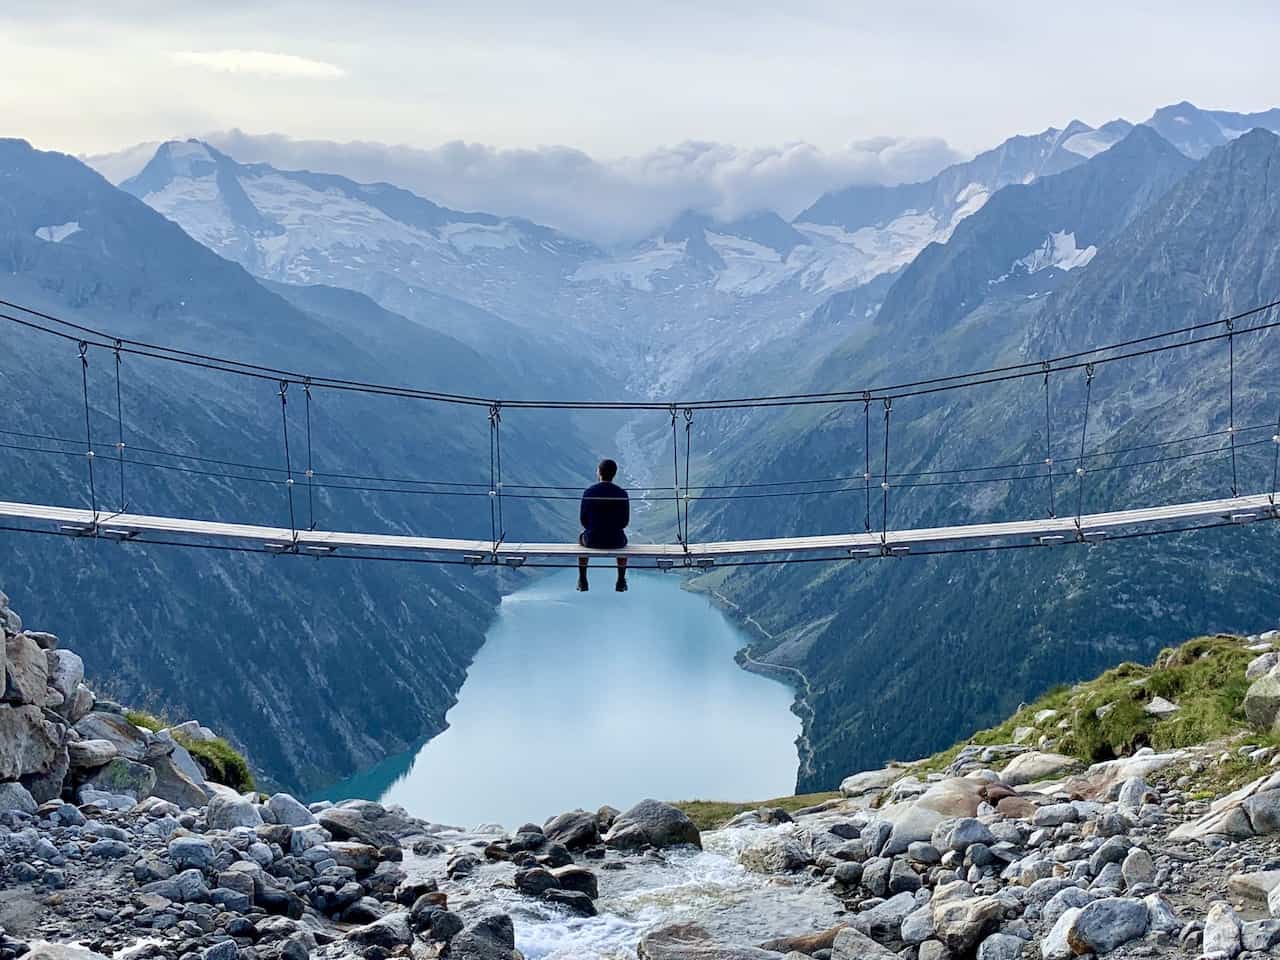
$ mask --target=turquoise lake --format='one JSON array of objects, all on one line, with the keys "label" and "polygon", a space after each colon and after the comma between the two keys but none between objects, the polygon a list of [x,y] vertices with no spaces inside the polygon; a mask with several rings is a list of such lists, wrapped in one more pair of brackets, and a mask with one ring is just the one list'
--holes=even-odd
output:
[{"label": "turquoise lake", "polygon": [[606,803],[622,809],[643,798],[753,801],[793,793],[800,721],[790,710],[794,692],[778,682],[743,671],[732,657],[746,642],[745,635],[703,596],[683,590],[677,575],[633,572],[627,594],[613,592],[613,571],[593,567],[592,591],[579,595],[571,570],[547,577],[504,598],[495,621],[447,718],[449,728],[414,753],[395,757],[324,792],[329,797],[361,796],[399,804],[423,819],[461,826],[496,823],[512,828],[577,807],[592,809]]}]

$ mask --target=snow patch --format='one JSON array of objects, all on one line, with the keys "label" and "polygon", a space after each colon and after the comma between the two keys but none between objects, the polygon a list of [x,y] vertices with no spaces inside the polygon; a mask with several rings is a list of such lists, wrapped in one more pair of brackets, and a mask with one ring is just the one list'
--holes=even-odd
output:
[{"label": "snow patch", "polygon": [[1082,157],[1091,158],[1113,146],[1121,138],[1114,136],[1110,136],[1100,131],[1090,131],[1077,134],[1064,141],[1063,148]]},{"label": "snow patch", "polygon": [[1097,246],[1091,245],[1082,249],[1077,246],[1074,232],[1058,231],[1048,235],[1042,244],[1014,262],[1010,272],[1025,271],[1028,275],[1052,267],[1067,271],[1087,265],[1097,253]]},{"label": "snow patch", "polygon": [[82,230],[78,221],[70,221],[62,224],[46,226],[38,228],[33,232],[38,239],[48,242],[59,243],[74,234]]},{"label": "snow patch", "polygon": [[630,256],[582,264],[571,276],[571,281],[587,283],[601,281],[644,291],[653,291],[652,277],[673,267],[684,257],[685,241],[674,243],[657,243]]},{"label": "snow patch", "polygon": [[193,176],[194,167],[198,164],[213,164],[213,158],[204,144],[197,142],[175,142],[170,142],[168,153],[171,166],[176,175],[186,177]]},{"label": "snow patch", "polygon": [[503,249],[522,246],[522,236],[520,231],[509,223],[505,222],[493,225],[461,222],[445,224],[439,231],[439,235],[458,251],[465,254],[480,248]]}]

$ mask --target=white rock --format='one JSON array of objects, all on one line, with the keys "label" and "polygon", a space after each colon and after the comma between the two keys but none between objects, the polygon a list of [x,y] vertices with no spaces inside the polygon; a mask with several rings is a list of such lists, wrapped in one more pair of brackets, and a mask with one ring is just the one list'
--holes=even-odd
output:
[{"label": "white rock", "polygon": [[1151,701],[1144,705],[1143,710],[1149,715],[1159,718],[1167,717],[1175,713],[1180,709],[1179,706],[1162,697],[1156,696]]},{"label": "white rock", "polygon": [[1202,950],[1206,954],[1220,954],[1230,958],[1234,957],[1242,950],[1242,924],[1240,919],[1227,901],[1215,901],[1210,907],[1205,921]]}]

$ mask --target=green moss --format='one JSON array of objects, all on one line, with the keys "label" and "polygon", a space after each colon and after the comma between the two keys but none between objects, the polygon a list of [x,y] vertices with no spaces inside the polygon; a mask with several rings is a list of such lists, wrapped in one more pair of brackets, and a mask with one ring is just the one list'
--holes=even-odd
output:
[{"label": "green moss", "polygon": [[195,740],[187,737],[180,736],[175,738],[193,757],[201,766],[207,778],[241,792],[255,789],[256,785],[246,759],[225,740],[221,738],[210,741]]},{"label": "green moss", "polygon": [[700,830],[716,829],[739,813],[764,807],[779,808],[792,812],[840,797],[837,791],[784,797],[752,803],[739,803],[720,801],[697,800],[676,802],[672,805],[684,812]]}]

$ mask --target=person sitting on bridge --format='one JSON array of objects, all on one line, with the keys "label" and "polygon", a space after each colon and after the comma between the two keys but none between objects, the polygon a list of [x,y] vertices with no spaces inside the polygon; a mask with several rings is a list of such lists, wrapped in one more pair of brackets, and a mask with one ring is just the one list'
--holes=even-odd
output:
[{"label": "person sitting on bridge", "polygon": [[[606,458],[600,461],[597,470],[598,482],[585,490],[581,498],[580,517],[583,531],[579,538],[579,545],[593,549],[617,549],[628,545],[625,530],[630,521],[629,498],[626,490],[612,482],[618,470],[615,460]],[[626,572],[627,558],[620,555],[617,559],[617,572],[616,591],[623,592],[627,590]],[[588,556],[580,556],[579,561],[579,574],[577,590],[584,592],[589,589],[587,576]]]}]

